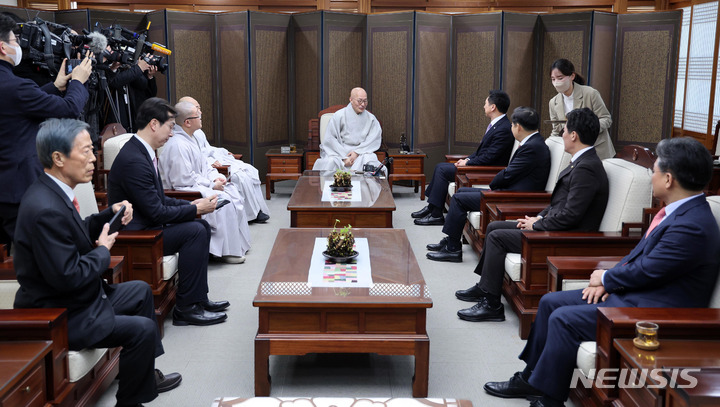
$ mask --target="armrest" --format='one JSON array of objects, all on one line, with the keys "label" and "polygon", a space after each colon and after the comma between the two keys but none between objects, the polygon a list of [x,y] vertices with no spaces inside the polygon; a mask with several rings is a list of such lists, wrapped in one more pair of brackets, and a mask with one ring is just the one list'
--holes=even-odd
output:
[{"label": "armrest", "polygon": [[197,191],[190,191],[176,190],[172,189],[170,190],[166,189],[164,192],[166,196],[171,197],[177,199],[181,199],[189,201],[194,201],[194,200],[202,198],[202,194]]},{"label": "armrest", "polygon": [[227,177],[230,175],[229,170],[230,170],[230,166],[228,165],[220,165],[215,167],[214,167],[219,173]]},{"label": "armrest", "polygon": [[446,154],[445,157],[445,161],[448,163],[454,163],[461,159],[463,159],[467,157],[467,155],[459,154]]},{"label": "armrest", "polygon": [[243,156],[243,154],[236,154],[232,153],[233,157],[237,160],[242,160]]},{"label": "armrest", "polygon": [[154,290],[158,287],[162,281],[162,269],[163,249],[162,230],[147,230],[131,231],[121,230],[118,235],[111,251],[112,256],[123,256],[125,259],[123,263],[121,281],[141,280],[147,282]]},{"label": "armrest", "polygon": [[530,216],[534,216],[545,208],[545,203],[521,203],[517,204],[513,203],[501,203],[499,204],[492,204],[488,206],[489,214],[493,220],[514,220],[527,215]]},{"label": "armrest", "polygon": [[69,390],[68,355],[68,340],[67,313],[66,309],[37,308],[33,309],[20,309],[0,310],[0,341],[51,340],[51,364],[48,368],[47,377],[52,378],[52,382],[48,384],[48,400],[59,399],[62,393]]},{"label": "armrest", "polygon": [[617,256],[580,257],[578,256],[547,256],[547,262],[549,274],[548,283],[548,287],[550,291],[561,291],[562,281],[566,279],[571,280],[589,279],[590,274],[597,269],[606,269],[614,267],[623,257]]}]

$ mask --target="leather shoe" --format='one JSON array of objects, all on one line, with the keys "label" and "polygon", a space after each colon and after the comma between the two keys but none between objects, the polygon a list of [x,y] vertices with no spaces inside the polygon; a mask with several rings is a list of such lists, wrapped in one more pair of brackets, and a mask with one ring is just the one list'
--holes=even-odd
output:
[{"label": "leather shoe", "polygon": [[533,400],[530,405],[530,407],[564,407],[564,403],[551,399],[546,396],[541,397],[543,398]]},{"label": "leather shoe", "polygon": [[231,305],[228,301],[220,301],[216,302],[208,300],[201,302],[200,304],[204,310],[212,312],[217,312],[222,311],[226,309]]},{"label": "leather shoe", "polygon": [[431,214],[429,214],[423,218],[415,219],[414,222],[417,225],[444,225],[444,216],[434,217],[433,218]]},{"label": "leather shoe", "polygon": [[530,385],[522,376],[522,372],[516,372],[510,379],[509,381],[501,382],[488,382],[483,387],[486,392],[494,396],[504,398],[519,398],[534,399],[542,397],[543,393]]},{"label": "leather shoe", "polygon": [[443,237],[438,244],[430,244],[426,245],[426,249],[429,251],[439,251],[446,246],[447,242],[447,237]]},{"label": "leather shoe", "polygon": [[197,303],[182,309],[180,307],[176,306],[173,311],[173,325],[179,326],[194,325],[204,326],[207,325],[211,325],[223,322],[227,319],[227,314],[220,312],[211,312],[204,309],[200,303]]},{"label": "leather shoe", "polygon": [[428,259],[436,261],[457,262],[462,262],[462,249],[455,251],[449,251],[445,245],[441,250],[427,253],[426,256]]},{"label": "leather shoe", "polygon": [[164,375],[159,369],[155,369],[155,378],[157,390],[158,393],[166,392],[175,388],[179,386],[182,380],[182,376],[178,373],[171,373]]},{"label": "leather shoe", "polygon": [[421,218],[425,217],[431,213],[431,210],[427,204],[425,207],[418,211],[411,213],[411,217],[414,218]]},{"label": "leather shoe", "polygon": [[474,286],[465,290],[459,290],[455,292],[456,298],[463,301],[472,302],[481,302],[488,294],[480,288],[479,283],[476,283]]},{"label": "leather shoe", "polygon": [[269,220],[270,216],[261,211],[260,210],[257,216],[254,220],[251,221],[251,223],[265,223]]},{"label": "leather shoe", "polygon": [[499,303],[499,306],[493,306],[489,304],[487,298],[483,298],[479,303],[470,308],[459,310],[457,313],[458,317],[463,320],[475,322],[489,321],[498,322],[505,321],[504,310],[504,305]]}]

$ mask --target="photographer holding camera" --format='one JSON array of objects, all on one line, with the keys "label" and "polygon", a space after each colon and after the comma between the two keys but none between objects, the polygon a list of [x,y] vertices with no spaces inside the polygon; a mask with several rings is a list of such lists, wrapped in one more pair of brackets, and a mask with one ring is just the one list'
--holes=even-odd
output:
[{"label": "photographer holding camera", "polygon": [[61,64],[61,69],[54,82],[48,83],[40,87],[32,80],[20,78],[13,73],[13,67],[18,65],[22,59],[22,50],[13,31],[16,26],[15,20],[0,14],[0,105],[0,179],[4,180],[5,186],[0,197],[0,242],[10,242],[13,237],[20,200],[26,190],[43,172],[36,150],[35,141],[40,123],[48,118],[75,118],[80,117],[89,95],[84,85],[91,72],[91,61],[87,57],[69,75],[65,74],[65,61]]},{"label": "photographer holding camera", "polygon": [[154,76],[157,72],[157,66],[149,64],[144,58],[138,58],[137,63],[126,69],[121,68],[113,74],[108,74],[108,84],[110,88],[116,91],[116,96],[120,106],[119,112],[120,117],[116,118],[128,132],[133,132],[137,130],[134,121],[137,109],[144,101],[157,95],[157,86]]}]

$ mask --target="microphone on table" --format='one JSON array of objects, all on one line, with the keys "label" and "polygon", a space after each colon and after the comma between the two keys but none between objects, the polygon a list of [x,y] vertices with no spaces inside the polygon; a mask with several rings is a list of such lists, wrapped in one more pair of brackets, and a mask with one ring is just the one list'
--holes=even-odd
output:
[{"label": "microphone on table", "polygon": [[380,165],[376,168],[374,172],[372,172],[372,176],[377,176],[380,172],[381,169],[385,166],[393,163],[393,158],[388,156],[389,157],[386,157],[384,161],[380,163]]}]

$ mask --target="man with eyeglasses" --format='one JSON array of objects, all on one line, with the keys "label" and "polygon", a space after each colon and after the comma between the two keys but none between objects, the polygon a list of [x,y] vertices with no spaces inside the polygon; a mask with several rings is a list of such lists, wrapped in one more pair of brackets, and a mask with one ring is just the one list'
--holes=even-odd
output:
[{"label": "man with eyeglasses", "polygon": [[366,110],[368,103],[367,94],[364,89],[358,87],[352,89],[348,105],[334,113],[327,126],[326,133],[321,137],[320,152],[320,157],[313,166],[313,170],[335,170],[340,169],[361,171],[365,164],[380,165],[378,158],[374,152],[380,148],[382,132],[379,122],[374,115]]},{"label": "man with eyeglasses", "polygon": [[227,263],[243,263],[245,259],[244,255],[250,248],[250,233],[247,216],[244,210],[245,200],[235,184],[228,182],[225,176],[206,163],[204,155],[192,134],[202,127],[202,116],[200,110],[194,105],[188,102],[180,102],[175,105],[176,114],[173,135],[164,146],[159,157],[159,172],[165,187],[180,190],[199,191],[205,198],[217,195],[220,199],[229,200],[230,203],[202,217],[210,225],[211,233],[209,253]]},{"label": "man with eyeglasses", "polygon": [[[268,221],[270,217],[270,212],[263,193],[259,172],[255,167],[236,158],[225,148],[214,147],[209,144],[206,136],[201,128],[190,133],[202,152],[208,165],[214,168],[226,165],[230,166],[230,175],[228,180],[234,184],[240,192],[245,201],[243,205],[246,216],[250,223],[264,223]],[[198,109],[199,113],[203,113],[199,102],[192,97],[186,96],[179,99],[179,102],[189,102]]]},{"label": "man with eyeglasses", "polygon": [[90,75],[91,69],[90,60],[86,58],[70,75],[65,75],[65,62],[63,62],[55,81],[40,87],[31,80],[18,77],[13,73],[13,68],[22,61],[22,50],[13,31],[17,25],[13,19],[5,15],[0,15],[0,96],[0,173],[0,177],[4,182],[4,191],[0,196],[0,242],[9,243],[13,237],[18,210],[21,198],[27,189],[43,172],[35,147],[37,133],[41,122],[48,118],[75,118],[80,117],[89,94],[83,85]]}]

